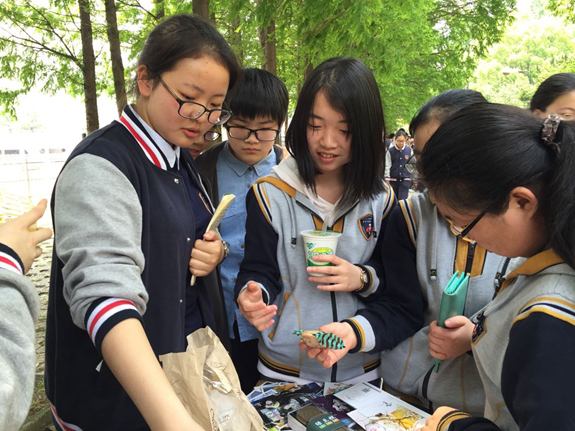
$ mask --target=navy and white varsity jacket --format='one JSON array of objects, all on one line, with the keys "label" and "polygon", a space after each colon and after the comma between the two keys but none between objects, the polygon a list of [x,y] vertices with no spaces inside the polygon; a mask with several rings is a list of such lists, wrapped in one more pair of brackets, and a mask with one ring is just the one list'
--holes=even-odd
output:
[{"label": "navy and white varsity jacket", "polygon": [[[168,161],[128,106],[120,119],[88,136],[73,151],[58,178],[52,200],[55,239],[47,321],[45,383],[55,422],[64,430],[141,430],[149,429],[142,416],[103,360],[100,349],[103,338],[117,324],[125,319],[136,318],[141,321],[155,355],[184,351],[186,347],[185,319],[188,266],[195,235],[194,212],[182,176],[168,168]],[[194,288],[199,292],[198,305],[204,324],[217,331],[213,310],[226,314],[222,305],[213,309],[203,278],[199,278]],[[186,151],[181,151],[180,162],[198,189],[203,191],[191,155]]]},{"label": "navy and white varsity jacket", "polygon": [[408,161],[412,155],[412,149],[408,145],[404,145],[404,147],[400,150],[395,146],[390,147],[389,152],[391,160],[390,174],[390,178],[397,180],[409,179],[411,175],[406,167]]}]

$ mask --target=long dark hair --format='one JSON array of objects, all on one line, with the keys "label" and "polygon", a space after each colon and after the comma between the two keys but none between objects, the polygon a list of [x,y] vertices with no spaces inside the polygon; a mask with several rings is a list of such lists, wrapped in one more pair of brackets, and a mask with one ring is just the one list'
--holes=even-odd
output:
[{"label": "long dark hair", "polygon": [[385,132],[383,112],[379,89],[371,71],[360,60],[351,58],[333,58],[322,62],[307,78],[300,93],[295,111],[286,136],[286,147],[296,160],[300,176],[306,185],[315,191],[315,179],[317,172],[312,159],[307,139],[307,127],[317,93],[322,92],[331,106],[345,117],[351,132],[351,161],[345,165],[343,170],[345,189],[339,205],[343,207],[352,204],[359,199],[373,198],[385,189],[384,180],[385,162],[383,137]]},{"label": "long dark hair", "polygon": [[556,99],[564,94],[575,91],[575,73],[559,73],[551,76],[541,83],[531,99],[530,106],[530,110],[533,111],[536,109],[545,112],[548,106],[553,103]]},{"label": "long dark hair", "polygon": [[426,183],[433,196],[458,211],[484,211],[494,214],[501,214],[508,208],[510,192],[516,187],[523,186],[528,187],[537,195],[541,215],[548,233],[551,246],[570,266],[575,268],[575,188],[572,176],[575,171],[575,123],[562,121],[559,125],[554,141],[559,143],[560,153],[545,144],[542,138],[543,119],[527,111],[515,107],[486,103],[480,103],[464,108],[439,127],[423,150],[419,167]]},{"label": "long dark hair", "polygon": [[411,121],[409,127],[410,134],[414,136],[418,128],[434,120],[441,124],[450,118],[456,112],[465,107],[475,103],[487,102],[484,96],[479,92],[467,89],[450,89],[439,94],[428,101],[420,108]]},{"label": "long dark hair", "polygon": [[[204,56],[208,56],[221,65],[229,72],[230,77],[228,89],[233,87],[241,74],[241,67],[233,51],[230,46],[216,29],[207,21],[199,17],[186,14],[170,16],[156,26],[149,34],[139,57],[138,66],[143,65],[147,66],[149,78],[154,80],[154,86],[158,84],[158,79],[164,72],[172,70],[180,60],[188,58],[196,59]],[[134,85],[134,91],[139,95],[138,85]]]}]

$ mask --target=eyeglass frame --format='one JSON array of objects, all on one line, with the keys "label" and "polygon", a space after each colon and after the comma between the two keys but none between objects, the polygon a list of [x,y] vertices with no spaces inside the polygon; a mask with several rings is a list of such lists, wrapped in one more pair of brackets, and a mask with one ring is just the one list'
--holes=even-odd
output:
[{"label": "eyeglass frame", "polygon": [[[249,139],[253,132],[258,141],[266,142],[270,142],[275,141],[280,133],[280,129],[267,128],[255,129],[251,129],[244,126],[234,125],[231,126],[226,123],[225,127],[231,137],[235,139],[245,140]],[[260,132],[266,130],[271,130],[276,132],[275,138],[271,139],[260,139],[258,135],[259,130]],[[241,138],[234,136],[230,130],[232,128],[243,129],[249,132],[245,138]]]},{"label": "eyeglass frame", "polygon": [[473,241],[467,237],[470,232],[477,224],[486,214],[488,210],[484,210],[469,224],[462,230],[458,227],[451,223],[451,229],[452,233],[456,234],[457,238],[462,240]]},{"label": "eyeglass frame", "polygon": [[[209,109],[203,105],[199,103],[192,101],[185,101],[178,97],[169,87],[162,79],[159,75],[158,78],[159,81],[165,89],[166,89],[179,105],[178,114],[183,118],[194,120],[198,119],[207,112],[208,114],[208,123],[215,125],[222,125],[226,123],[232,116],[232,111],[224,109]],[[199,115],[193,117],[184,116],[180,111],[185,104],[191,104],[196,105],[204,109]],[[218,111],[229,114],[229,117],[225,121],[213,123],[210,119],[211,112],[216,112]]]},{"label": "eyeglass frame", "polygon": [[[220,138],[222,135],[221,133],[217,131],[210,130],[204,133],[204,140],[208,141],[209,142],[213,142]],[[206,137],[210,134],[216,135],[215,136],[213,139],[209,139]]]}]

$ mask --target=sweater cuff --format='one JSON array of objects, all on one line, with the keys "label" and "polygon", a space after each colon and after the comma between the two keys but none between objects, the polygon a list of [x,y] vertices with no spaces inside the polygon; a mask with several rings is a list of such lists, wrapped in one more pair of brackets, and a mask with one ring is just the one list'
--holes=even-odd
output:
[{"label": "sweater cuff", "polygon": [[85,318],[85,325],[89,335],[96,348],[100,353],[102,342],[107,333],[115,326],[122,321],[131,318],[136,318],[143,324],[142,318],[133,302],[122,298],[102,298],[93,302],[88,309]]},{"label": "sweater cuff", "polygon": [[373,267],[365,265],[354,264],[366,272],[368,281],[361,289],[355,292],[356,293],[363,297],[369,296],[375,293],[379,286],[379,280]]},{"label": "sweater cuff", "polygon": [[472,416],[465,412],[458,410],[454,410],[456,411],[451,411],[442,417],[437,427],[437,431],[449,431],[450,425],[454,422],[458,420],[468,418]]},{"label": "sweater cuff", "polygon": [[20,275],[24,275],[24,266],[22,261],[15,251],[6,245],[4,244],[0,244],[0,269],[5,269],[12,272]]},{"label": "sweater cuff", "polygon": [[373,329],[369,321],[365,317],[358,315],[352,318],[344,319],[342,322],[350,324],[356,336],[357,340],[356,347],[350,350],[349,353],[368,352],[375,348],[375,337]]}]

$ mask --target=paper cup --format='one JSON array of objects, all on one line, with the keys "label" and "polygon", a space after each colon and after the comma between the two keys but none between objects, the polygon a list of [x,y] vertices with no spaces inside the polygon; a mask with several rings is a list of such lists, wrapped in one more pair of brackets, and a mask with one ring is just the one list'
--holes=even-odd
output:
[{"label": "paper cup", "polygon": [[[310,230],[305,230],[300,232],[303,238],[304,254],[306,258],[306,262],[307,266],[332,266],[332,264],[328,262],[320,262],[313,260],[314,256],[321,255],[335,255],[338,241],[338,240],[342,233],[332,231]],[[322,276],[325,274],[313,273],[308,273],[312,276]]]}]

